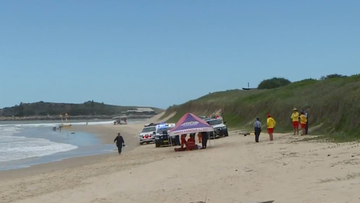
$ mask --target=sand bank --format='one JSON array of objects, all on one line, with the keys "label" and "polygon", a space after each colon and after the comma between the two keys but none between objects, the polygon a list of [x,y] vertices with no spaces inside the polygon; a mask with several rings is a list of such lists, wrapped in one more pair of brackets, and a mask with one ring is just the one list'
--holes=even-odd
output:
[{"label": "sand bank", "polygon": [[[275,203],[299,203],[360,202],[360,195],[355,191],[360,191],[360,155],[358,143],[342,144],[297,142],[297,138],[288,134],[275,134],[275,142],[269,142],[267,135],[261,135],[261,143],[255,143],[253,136],[244,137],[235,132],[231,132],[230,137],[217,140],[208,149],[189,152],[175,152],[170,148],[155,148],[153,144],[133,148],[122,155],[112,154],[98,158],[91,162],[67,167],[69,163],[63,162],[61,169],[40,173],[28,174],[19,178],[13,177],[0,181],[0,202],[33,203],[69,203],[127,203],[190,202],[203,201],[221,203],[235,203],[265,200],[275,200]],[[132,126],[120,127],[129,130],[126,139],[128,140],[138,132],[136,125]],[[98,126],[100,131],[107,129],[115,129],[109,138],[103,140],[111,142],[117,129],[113,126]]]}]

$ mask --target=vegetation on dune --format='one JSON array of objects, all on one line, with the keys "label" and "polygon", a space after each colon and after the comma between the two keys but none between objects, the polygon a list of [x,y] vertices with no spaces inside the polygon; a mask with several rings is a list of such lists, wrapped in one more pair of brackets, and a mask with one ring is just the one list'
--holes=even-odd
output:
[{"label": "vegetation on dune", "polygon": [[169,121],[176,122],[185,112],[191,112],[200,115],[208,115],[221,110],[224,118],[230,127],[243,128],[252,129],[252,124],[256,117],[259,117],[263,124],[266,125],[266,116],[268,112],[277,120],[276,132],[292,132],[292,126],[290,118],[293,108],[304,109],[309,113],[310,134],[314,134],[318,133],[325,134],[331,138],[344,141],[360,138],[360,75],[349,76],[349,77],[336,74],[323,77],[319,80],[313,79],[306,79],[301,81],[290,83],[284,86],[272,89],[258,89],[246,91],[240,90],[229,90],[221,92],[216,92],[185,103],[181,105],[173,106],[168,108],[165,115],[176,112],[176,115]]},{"label": "vegetation on dune", "polygon": [[274,77],[274,78],[264,80],[259,84],[257,89],[272,89],[280,87],[287,85],[291,83],[288,79],[282,78],[278,78]]},{"label": "vegetation on dune", "polygon": [[[21,103],[12,107],[8,107],[0,110],[0,116],[16,116],[20,117],[29,116],[48,116],[46,115],[55,116],[67,113],[71,116],[96,115],[110,115],[119,114],[124,111],[136,108],[135,106],[119,106],[104,104],[102,101],[101,103],[92,101],[88,101],[81,104],[61,103],[53,103],[40,101],[35,103]],[[153,108],[157,113],[161,110]]]}]

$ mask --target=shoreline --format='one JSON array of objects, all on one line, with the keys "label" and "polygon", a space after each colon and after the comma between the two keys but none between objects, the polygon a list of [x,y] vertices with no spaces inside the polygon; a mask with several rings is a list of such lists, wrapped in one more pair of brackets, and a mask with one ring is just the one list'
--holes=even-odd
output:
[{"label": "shoreline", "polygon": [[[28,117],[0,117],[0,122],[3,121],[52,121],[57,120],[60,122],[61,122],[61,118],[58,116],[49,116],[51,117],[45,116],[30,116]],[[113,120],[114,117],[118,117],[115,115],[99,115],[97,116],[70,116],[69,115],[68,120],[75,120],[73,121],[80,120]],[[122,115],[124,116],[128,119],[149,119],[155,116],[153,115]]]},{"label": "shoreline", "polygon": [[[89,164],[95,163],[102,160],[110,157],[119,156],[116,152],[116,146],[114,145],[113,151],[105,152],[100,153],[102,154],[88,155],[83,155],[72,157],[66,157],[60,160],[55,160],[49,161],[45,163],[33,164],[29,166],[25,167],[11,169],[1,170],[0,173],[0,180],[4,180],[13,178],[18,177],[23,177],[29,175],[39,174],[50,171],[54,171],[59,170],[70,167],[76,167]],[[116,129],[120,126],[104,125],[95,125],[91,126],[72,126],[71,129],[64,129],[64,131],[68,132],[83,132],[91,134],[98,138],[102,145],[113,144],[113,140],[116,136],[120,131],[126,142],[126,147],[122,148],[124,153],[128,152],[134,149],[138,146],[137,141],[126,130],[120,129]],[[144,126],[141,124],[127,124],[132,127],[130,128]],[[77,134],[75,133],[75,137]]]},{"label": "shoreline", "polygon": [[110,157],[111,153],[107,153],[103,154],[86,156],[83,156],[67,158],[60,160],[32,165],[25,168],[22,168],[12,169],[0,171],[0,180],[6,181],[7,180],[15,179],[19,179],[32,175],[38,175],[51,172],[54,172],[66,169],[73,168],[85,165],[97,163],[99,161],[101,161]]},{"label": "shoreline", "polygon": [[[73,157],[65,158],[60,160],[56,160],[44,163],[34,164],[27,167],[10,169],[6,170],[0,170],[0,180],[7,180],[17,178],[25,177],[31,175],[38,175],[43,173],[52,172],[69,168],[78,167],[86,165],[92,164],[111,158],[118,157],[117,150],[116,146],[114,145],[114,151],[95,155],[88,155]],[[123,148],[123,152],[126,153],[134,149],[139,146],[137,134],[133,133],[139,131],[143,127],[144,123],[157,121],[163,114],[158,115],[151,118],[152,119],[143,120],[139,123],[132,123],[125,125],[114,125],[110,124],[92,125],[75,125],[68,128],[64,128],[63,131],[70,132],[83,132],[91,134],[97,137],[103,145],[110,144],[114,144],[113,142],[119,131],[124,138],[126,146]]]}]

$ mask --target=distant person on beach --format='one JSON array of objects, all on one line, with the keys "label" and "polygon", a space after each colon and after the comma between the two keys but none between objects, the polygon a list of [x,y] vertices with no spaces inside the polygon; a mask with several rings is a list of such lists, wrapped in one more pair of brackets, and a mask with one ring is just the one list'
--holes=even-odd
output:
[{"label": "distant person on beach", "polygon": [[297,109],[298,108],[294,108],[291,117],[293,127],[294,135],[299,134],[299,113]]},{"label": "distant person on beach", "polygon": [[276,122],[274,118],[273,119],[269,113],[267,116],[268,117],[267,120],[267,128],[270,140],[271,141],[273,141],[273,135],[274,129],[276,125]]},{"label": "distant person on beach", "polygon": [[254,123],[254,130],[255,138],[255,142],[259,142],[259,138],[261,131],[261,125],[262,125],[260,121],[259,122],[259,118],[256,118],[256,121]]},{"label": "distant person on beach", "polygon": [[301,124],[302,134],[300,135],[305,135],[306,131],[307,118],[306,117],[304,112],[301,112],[300,120]]},{"label": "distant person on beach", "polygon": [[207,145],[208,137],[208,132],[202,132],[202,148],[200,149],[206,149]]},{"label": "distant person on beach", "polygon": [[202,143],[202,134],[199,132],[197,136],[198,136],[198,142],[201,143]]},{"label": "distant person on beach", "polygon": [[188,143],[190,141],[195,143],[195,133],[191,133],[187,141]]},{"label": "distant person on beach", "polygon": [[114,140],[114,144],[116,141],[116,145],[118,149],[118,153],[121,154],[122,150],[122,147],[125,146],[125,143],[123,138],[119,132],[117,136]]},{"label": "distant person on beach", "polygon": [[186,138],[187,134],[182,134],[181,137],[181,143],[180,141],[181,148],[185,148],[186,144]]},{"label": "distant person on beach", "polygon": [[303,111],[305,116],[307,120],[305,129],[305,133],[307,136],[308,132],[308,114],[305,110],[301,110]]},{"label": "distant person on beach", "polygon": [[191,134],[190,135],[190,136],[187,141],[186,148],[186,150],[193,150],[198,148],[196,144],[194,143],[196,143],[195,136],[197,134],[193,133]]}]

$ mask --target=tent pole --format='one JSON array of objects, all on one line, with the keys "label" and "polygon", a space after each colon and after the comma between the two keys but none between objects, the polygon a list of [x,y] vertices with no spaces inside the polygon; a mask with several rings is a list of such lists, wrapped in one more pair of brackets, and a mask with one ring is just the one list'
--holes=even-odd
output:
[{"label": "tent pole", "polygon": [[172,146],[172,136],[169,135],[168,139],[169,137],[170,140],[170,144],[169,149],[171,152]]}]

